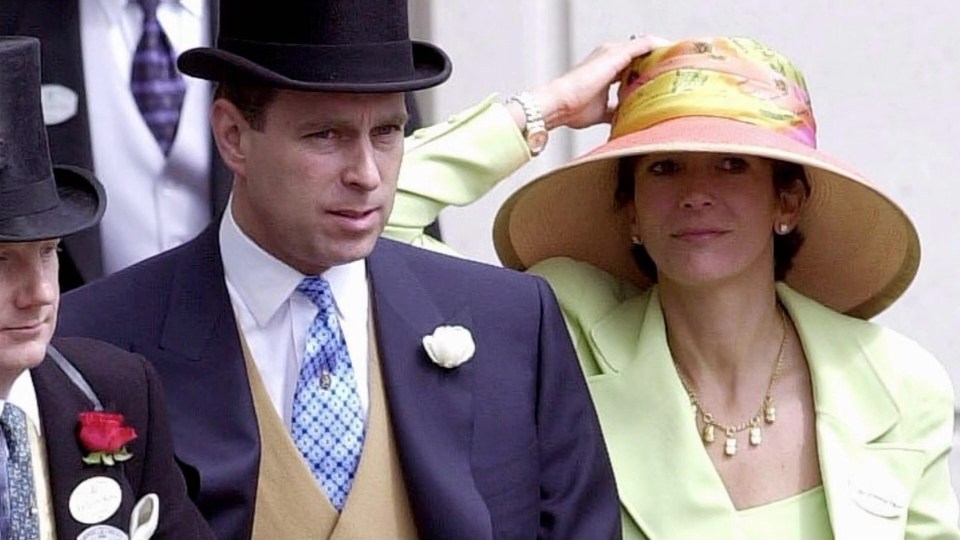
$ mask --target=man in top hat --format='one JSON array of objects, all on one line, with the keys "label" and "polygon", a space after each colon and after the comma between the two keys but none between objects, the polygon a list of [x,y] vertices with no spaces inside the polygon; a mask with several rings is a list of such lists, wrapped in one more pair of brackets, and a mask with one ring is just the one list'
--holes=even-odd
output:
[{"label": "man in top hat", "polygon": [[[215,35],[219,3],[215,0],[3,0],[0,4],[0,35],[32,35],[42,40],[42,101],[52,161],[95,171],[111,202],[99,225],[62,240],[60,256],[60,291],[73,289],[193,238],[223,212],[229,195],[232,174],[219,159],[210,134],[208,116],[211,89],[209,81],[183,77],[175,68],[176,52],[211,44]],[[416,103],[408,94],[411,119],[415,121]]]},{"label": "man in top hat", "polygon": [[233,197],[222,221],[185,245],[70,294],[60,333],[99,337],[148,356],[161,376],[169,399],[177,457],[199,475],[198,505],[221,538],[611,538],[619,536],[619,515],[613,478],[594,412],[553,293],[539,279],[378,239],[392,206],[403,149],[404,92],[438,85],[450,75],[450,61],[440,48],[409,40],[405,0],[337,2],[293,1],[280,10],[258,1],[236,0],[222,5],[218,47],[190,50],[178,59],[182,72],[219,82],[210,118],[218,150],[234,174]]},{"label": "man in top hat", "polygon": [[0,538],[22,540],[57,538],[151,538],[213,538],[212,533],[188,497],[184,480],[176,464],[159,378],[144,359],[104,343],[82,338],[51,339],[57,320],[59,299],[57,250],[60,238],[95,225],[103,214],[105,203],[101,186],[87,171],[68,167],[52,167],[40,109],[40,47],[36,38],[0,38],[0,284],[0,502]]}]

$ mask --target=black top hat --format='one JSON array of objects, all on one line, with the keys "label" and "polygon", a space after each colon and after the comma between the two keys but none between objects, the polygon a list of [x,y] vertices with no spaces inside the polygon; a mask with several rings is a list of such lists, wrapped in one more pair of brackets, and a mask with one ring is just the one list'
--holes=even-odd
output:
[{"label": "black top hat", "polygon": [[225,0],[220,5],[219,37],[216,48],[199,48],[186,51],[179,57],[178,66],[182,72],[196,77],[223,82],[242,83],[306,91],[362,92],[396,92],[421,89],[438,85],[448,78],[452,68],[450,60],[442,50],[428,43],[411,41],[408,32],[407,0],[286,0],[279,3],[260,0]]},{"label": "black top hat", "polygon": [[46,132],[42,116],[40,93],[40,41],[31,37],[0,37],[0,242],[33,241],[61,237],[93,226],[100,220],[105,208],[105,196],[102,187],[89,171],[71,167],[52,167]]}]

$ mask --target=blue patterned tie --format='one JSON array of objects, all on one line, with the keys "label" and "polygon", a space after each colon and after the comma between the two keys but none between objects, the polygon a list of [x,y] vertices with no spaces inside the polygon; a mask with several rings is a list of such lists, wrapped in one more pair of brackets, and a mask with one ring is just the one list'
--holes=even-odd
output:
[{"label": "blue patterned tie", "polygon": [[5,531],[0,531],[0,538],[14,540],[37,540],[39,536],[39,527],[27,430],[26,417],[23,411],[11,403],[5,403],[0,418],[0,427],[5,444],[0,453],[5,456],[4,464],[6,485],[2,495],[3,505],[0,513],[9,512],[0,522],[0,526],[9,528]]},{"label": "blue patterned tie", "polygon": [[310,300],[320,309],[309,327],[304,355],[295,391],[291,429],[293,439],[331,503],[338,511],[342,511],[353,482],[363,445],[364,421],[354,373],[339,322],[330,287],[326,280],[320,277],[306,277],[296,289]]},{"label": "blue patterned tie", "polygon": [[176,70],[175,57],[169,41],[159,23],[156,13],[160,0],[137,0],[143,11],[143,32],[134,54],[131,75],[131,90],[137,105],[146,123],[165,155],[169,153],[178,128],[180,112],[184,99],[186,87],[182,75]]}]

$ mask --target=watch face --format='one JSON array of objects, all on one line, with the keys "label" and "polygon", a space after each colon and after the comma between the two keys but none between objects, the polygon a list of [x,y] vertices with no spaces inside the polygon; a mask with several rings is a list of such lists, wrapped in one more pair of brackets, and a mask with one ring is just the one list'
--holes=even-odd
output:
[{"label": "watch face", "polygon": [[548,136],[548,132],[544,129],[530,131],[527,135],[527,142],[530,149],[534,153],[542,151],[547,142]]}]

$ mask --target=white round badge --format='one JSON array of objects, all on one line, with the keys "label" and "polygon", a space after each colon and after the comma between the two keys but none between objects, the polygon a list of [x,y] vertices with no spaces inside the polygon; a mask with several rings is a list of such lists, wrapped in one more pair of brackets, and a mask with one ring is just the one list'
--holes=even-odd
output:
[{"label": "white round badge", "polygon": [[87,479],[78,485],[71,494],[69,502],[70,515],[77,521],[86,524],[94,524],[99,523],[111,517],[120,508],[122,497],[122,492],[119,484],[112,478],[100,476]]},{"label": "white round badge", "polygon": [[77,540],[127,540],[128,538],[127,534],[115,527],[107,525],[97,525],[86,529],[77,536]]},{"label": "white round badge", "polygon": [[41,86],[41,106],[44,122],[47,126],[60,124],[70,119],[76,115],[78,110],[79,97],[77,93],[71,89],[58,84],[45,84]]}]

